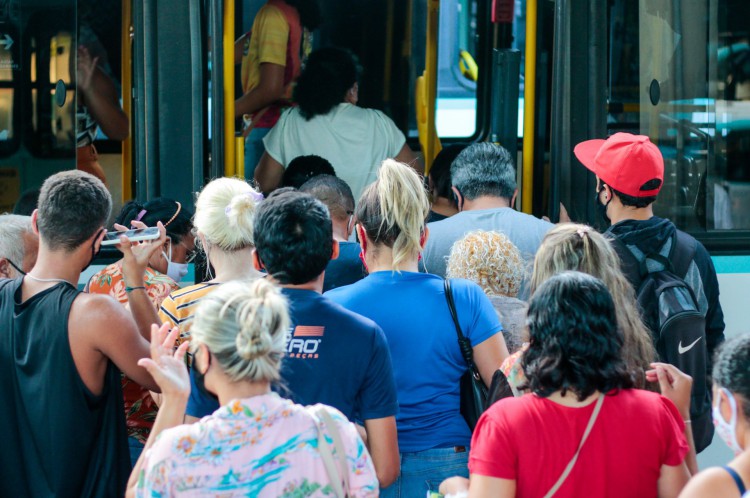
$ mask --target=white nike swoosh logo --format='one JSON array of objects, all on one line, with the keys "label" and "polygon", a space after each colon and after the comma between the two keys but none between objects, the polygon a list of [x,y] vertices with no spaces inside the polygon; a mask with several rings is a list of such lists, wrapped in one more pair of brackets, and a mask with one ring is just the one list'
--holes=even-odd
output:
[{"label": "white nike swoosh logo", "polygon": [[679,342],[678,347],[678,353],[681,355],[685,353],[694,347],[696,343],[700,341],[701,337],[699,337],[699,338],[689,345],[685,347],[682,347],[681,341]]}]

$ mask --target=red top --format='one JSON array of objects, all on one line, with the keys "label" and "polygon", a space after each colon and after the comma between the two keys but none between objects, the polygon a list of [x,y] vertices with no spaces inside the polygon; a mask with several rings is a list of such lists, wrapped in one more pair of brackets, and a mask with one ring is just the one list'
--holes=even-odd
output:
[{"label": "red top", "polygon": [[[661,395],[641,390],[629,389],[606,397],[598,417],[572,471],[555,496],[559,498],[587,497],[640,498],[657,497],[657,482],[662,464],[676,466],[682,462],[688,450],[683,421],[673,403]],[[503,399],[490,407],[480,419],[473,436],[469,464],[471,474],[516,480],[518,498],[542,498],[553,486],[575,453],[596,403],[579,408],[566,407],[532,394],[520,397]]]}]

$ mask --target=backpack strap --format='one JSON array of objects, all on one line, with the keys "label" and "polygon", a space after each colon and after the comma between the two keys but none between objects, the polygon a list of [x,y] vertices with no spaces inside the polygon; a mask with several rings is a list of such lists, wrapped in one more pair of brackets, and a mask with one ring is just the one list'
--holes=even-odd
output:
[{"label": "backpack strap", "polygon": [[673,240],[669,258],[672,262],[673,272],[677,275],[682,278],[686,276],[690,266],[695,257],[697,249],[697,242],[695,239],[684,232],[676,230]]},{"label": "backpack strap", "polygon": [[638,289],[642,280],[643,276],[640,271],[640,263],[635,256],[625,244],[616,236],[612,234],[608,234],[607,236],[620,259],[621,265],[621,270],[634,289]]}]

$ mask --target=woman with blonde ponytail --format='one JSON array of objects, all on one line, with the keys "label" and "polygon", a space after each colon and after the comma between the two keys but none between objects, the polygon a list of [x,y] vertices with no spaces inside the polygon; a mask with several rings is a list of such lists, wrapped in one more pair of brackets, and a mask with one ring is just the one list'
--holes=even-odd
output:
[{"label": "woman with blonde ponytail", "polygon": [[136,465],[129,482],[129,494],[137,496],[243,496],[266,497],[293,496],[344,496],[333,491],[344,487],[350,497],[376,497],[378,492],[377,477],[369,454],[353,425],[336,409],[323,405],[306,408],[271,393],[271,383],[278,382],[290,324],[286,300],[277,287],[263,278],[249,283],[229,282],[202,299],[195,313],[190,346],[195,358],[194,370],[200,373],[206,388],[217,396],[221,407],[212,414],[191,425],[181,425],[190,389],[190,381],[182,358],[187,345],[180,346],[176,353],[153,345],[174,342],[174,332],[165,341],[166,325],[152,338],[152,359],[139,362],[153,376],[163,393],[164,401],[143,455]]},{"label": "woman with blonde ponytail", "polygon": [[[429,233],[425,225],[430,206],[421,178],[408,166],[393,160],[386,160],[381,164],[376,181],[365,189],[357,205],[355,216],[357,222],[356,229],[362,249],[362,258],[370,275],[357,283],[329,291],[326,295],[343,306],[376,322],[385,331],[392,358],[400,411],[396,418],[401,459],[401,476],[395,483],[381,491],[381,496],[424,496],[427,490],[437,491],[440,480],[457,473],[468,477],[467,461],[471,432],[459,411],[459,380],[468,368],[459,349],[457,334],[447,303],[443,279],[437,276],[418,272],[418,262]],[[488,385],[494,373],[508,354],[501,331],[502,327],[491,303],[479,286],[467,280],[451,280],[452,293],[462,333],[471,340],[474,358],[483,381]]]},{"label": "woman with blonde ponytail", "polygon": [[189,335],[192,318],[200,299],[217,288],[219,284],[234,280],[250,281],[261,275],[253,268],[251,255],[254,248],[253,225],[257,205],[264,197],[243,180],[235,178],[218,178],[207,184],[197,197],[193,226],[195,233],[196,244],[204,253],[209,263],[208,274],[208,281],[184,288],[171,293],[162,303],[159,313],[162,322],[180,328],[180,342],[184,341]]}]

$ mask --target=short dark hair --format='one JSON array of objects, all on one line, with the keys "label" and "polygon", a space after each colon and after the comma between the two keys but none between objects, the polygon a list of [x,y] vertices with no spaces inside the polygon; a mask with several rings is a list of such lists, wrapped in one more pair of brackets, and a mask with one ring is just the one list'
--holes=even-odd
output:
[{"label": "short dark hair", "polygon": [[308,180],[318,175],[331,175],[335,176],[335,170],[329,161],[317,155],[307,155],[294,158],[288,165],[283,173],[282,184],[285,187],[292,187],[298,189]]},{"label": "short dark hair", "polygon": [[437,195],[444,198],[453,199],[451,187],[451,165],[456,158],[467,146],[467,144],[459,143],[446,146],[436,156],[429,170],[429,175]]},{"label": "short dark hair", "polygon": [[129,227],[134,220],[142,221],[148,226],[155,226],[160,221],[164,224],[167,234],[174,243],[180,243],[183,237],[189,235],[192,229],[192,211],[183,204],[178,205],[177,201],[171,199],[159,197],[140,205],[137,201],[131,201],[125,204],[116,218],[115,223]]},{"label": "short dark hair", "polygon": [[557,391],[572,391],[581,401],[598,391],[605,394],[614,389],[632,388],[634,381],[621,355],[624,339],[618,328],[612,297],[602,281],[582,272],[569,271],[555,275],[541,285],[532,296],[529,306],[527,322],[531,343],[522,357],[521,364],[527,380],[527,388],[539,396],[547,397]]},{"label": "short dark hair", "polygon": [[340,219],[344,219],[353,214],[355,203],[351,189],[347,183],[341,179],[330,175],[320,175],[312,178],[303,184],[299,190],[308,193],[326,205],[331,216]]},{"label": "short dark hair", "polygon": [[13,210],[13,214],[30,216],[37,207],[40,193],[40,189],[31,189],[23,192],[15,204]]},{"label": "short dark hair", "polygon": [[[656,201],[657,196],[637,197],[625,194],[609,186],[615,195],[619,198],[621,203],[625,206],[640,208],[644,208],[650,205]],[[645,183],[640,190],[644,191],[648,191],[656,189],[660,187],[662,182],[658,179],[652,179]],[[605,184],[607,183],[601,182]]]},{"label": "short dark hair", "polygon": [[746,418],[750,418],[750,334],[746,333],[727,341],[721,345],[716,354],[713,369],[713,379],[717,386],[725,388],[731,392],[742,396],[741,404],[743,412]]},{"label": "short dark hair", "polygon": [[254,239],[258,256],[268,273],[281,283],[297,285],[307,283],[318,277],[325,269],[332,256],[333,244],[332,223],[326,206],[309,194],[288,189],[273,193],[259,205],[254,228]]},{"label": "short dark hair", "polygon": [[318,115],[325,115],[344,100],[347,91],[359,80],[361,69],[355,56],[349,51],[341,48],[327,47],[315,51],[311,53],[297,81],[294,92],[294,100],[298,103],[300,114],[304,119],[309,120]]},{"label": "short dark hair", "polygon": [[510,153],[504,147],[487,142],[481,142],[470,145],[460,152],[451,165],[451,181],[465,199],[471,200],[484,196],[490,196],[511,199],[517,187],[515,162]]},{"label": "short dark hair", "polygon": [[70,251],[75,250],[104,227],[111,213],[112,199],[104,184],[91,174],[76,170],[59,172],[46,179],[41,188],[38,204],[38,215],[37,224],[41,238],[50,249]]}]

